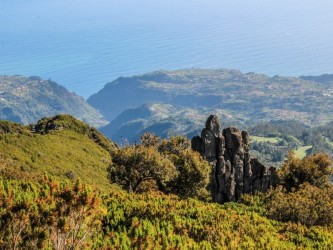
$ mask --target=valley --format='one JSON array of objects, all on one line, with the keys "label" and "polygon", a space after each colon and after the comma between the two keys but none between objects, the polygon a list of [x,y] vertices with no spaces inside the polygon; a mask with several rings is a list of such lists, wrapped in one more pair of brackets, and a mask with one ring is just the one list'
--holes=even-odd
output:
[{"label": "valley", "polygon": [[293,77],[269,76],[253,73],[243,73],[237,70],[183,69],[185,70],[165,71],[161,70],[130,77],[121,77],[107,84],[97,93],[89,97],[87,101],[53,82],[43,80],[39,77],[7,76],[1,76],[0,118],[27,124],[35,122],[41,117],[64,113],[72,114],[77,118],[87,122],[91,125],[99,128],[102,133],[120,145],[137,141],[144,132],[151,132],[163,138],[180,134],[190,138],[201,133],[201,125],[209,114],[217,114],[221,119],[222,127],[236,126],[249,131],[252,136],[251,147],[255,155],[267,164],[278,165],[282,163],[290,150],[295,150],[300,157],[322,150],[332,155],[332,143],[327,135],[332,128],[333,113],[333,99],[329,93],[333,86],[332,75]]}]

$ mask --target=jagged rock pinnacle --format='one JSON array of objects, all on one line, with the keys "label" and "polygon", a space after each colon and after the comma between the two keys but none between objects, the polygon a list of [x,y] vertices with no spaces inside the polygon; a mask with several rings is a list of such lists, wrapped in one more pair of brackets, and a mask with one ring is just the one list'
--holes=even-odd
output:
[{"label": "jagged rock pinnacle", "polygon": [[231,201],[237,201],[243,193],[267,192],[269,188],[278,184],[278,180],[275,167],[266,167],[259,162],[256,158],[251,158],[249,151],[249,145],[250,139],[248,131],[240,131],[237,127],[230,127],[222,130],[218,117],[215,115],[210,115],[207,120],[204,128],[201,133],[201,137],[197,136],[193,137],[191,141],[192,149],[200,153],[210,164],[212,168],[211,181],[211,191],[213,200],[219,203]]}]

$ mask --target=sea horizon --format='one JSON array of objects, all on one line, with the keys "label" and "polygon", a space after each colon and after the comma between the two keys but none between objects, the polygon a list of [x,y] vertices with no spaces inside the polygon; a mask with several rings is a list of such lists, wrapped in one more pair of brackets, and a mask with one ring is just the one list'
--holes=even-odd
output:
[{"label": "sea horizon", "polygon": [[268,1],[250,0],[223,1],[213,0],[206,1],[190,0],[164,2],[149,0],[137,1],[77,0],[69,3],[65,0],[51,1],[32,0],[28,2],[21,0],[3,0],[0,6],[4,13],[0,17],[0,22],[6,24],[0,27],[0,75],[12,75],[39,76],[45,79],[51,79],[80,95],[86,98],[100,90],[107,83],[119,77],[137,75],[157,70],[172,70],[198,68],[203,69],[235,69],[245,72],[253,72],[272,76],[276,75],[285,76],[318,75],[333,72],[333,32],[331,28],[333,21],[333,3],[327,0],[319,2],[311,0],[304,1],[300,4],[295,0]]}]

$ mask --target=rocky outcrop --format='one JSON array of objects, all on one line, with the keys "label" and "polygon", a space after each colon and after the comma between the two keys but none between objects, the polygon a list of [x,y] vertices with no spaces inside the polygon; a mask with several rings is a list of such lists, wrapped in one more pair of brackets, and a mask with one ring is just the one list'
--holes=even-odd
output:
[{"label": "rocky outcrop", "polygon": [[278,184],[278,180],[275,167],[266,167],[260,163],[257,159],[251,158],[249,150],[250,137],[247,131],[242,131],[235,127],[226,128],[222,130],[218,117],[215,115],[210,115],[207,120],[205,127],[202,131],[200,136],[193,137],[191,143],[193,150],[200,152],[203,157],[205,157],[212,167],[211,182],[211,191],[213,200],[219,203],[223,203],[229,201],[237,201],[243,193],[267,192],[269,188]]}]

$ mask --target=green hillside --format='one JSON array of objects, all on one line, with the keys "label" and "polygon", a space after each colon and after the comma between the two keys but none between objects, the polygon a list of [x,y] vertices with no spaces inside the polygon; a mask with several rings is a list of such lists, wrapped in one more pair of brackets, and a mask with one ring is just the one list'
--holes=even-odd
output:
[{"label": "green hillside", "polygon": [[[201,185],[207,182],[200,181],[209,166],[197,153],[188,149],[189,145],[184,137],[176,137],[156,143],[156,136],[146,136],[141,145],[133,145],[121,148],[108,140],[95,129],[68,115],[59,115],[54,117],[44,118],[34,125],[24,126],[6,121],[0,121],[0,249],[7,249],[333,249],[332,225],[333,221],[333,187],[328,183],[327,176],[332,173],[331,162],[326,155],[320,154],[300,159],[291,154],[282,168],[281,181],[282,186],[265,194],[246,195],[237,203],[216,204],[209,201],[202,201],[192,198],[193,185]],[[113,177],[122,176],[135,179],[139,175],[163,179],[163,175],[170,175],[177,179],[177,185],[166,186],[152,185],[154,179],[146,179],[145,188],[140,191],[127,192],[121,189],[121,183],[126,186],[123,179],[115,178],[115,184],[110,184],[108,177],[112,170]],[[173,175],[171,161],[177,164],[180,175]],[[153,171],[159,171],[159,176],[149,175]],[[127,169],[133,170],[128,176]]]},{"label": "green hillside", "polygon": [[316,82],[317,78],[310,78],[306,80],[296,77],[268,76],[251,72],[243,73],[237,70],[229,70],[225,69],[215,70],[190,69],[186,70],[164,71],[157,71],[133,77],[121,77],[105,85],[102,90],[88,98],[88,102],[110,120],[114,118],[129,108],[136,108],[147,103],[164,103],[189,108],[199,109],[203,107],[213,110],[222,109],[231,114],[235,115],[235,118],[241,117],[249,122],[253,121],[288,120],[297,120],[305,124],[315,126],[327,123],[332,120],[333,92],[333,82],[329,81],[324,83]]},{"label": "green hillside", "polygon": [[68,115],[61,115],[54,117],[41,119],[35,126],[23,126],[10,122],[4,121],[0,121],[0,144],[1,172],[6,175],[22,178],[38,178],[46,172],[60,179],[69,179],[72,181],[79,178],[92,186],[105,190],[110,187],[106,171],[111,159],[109,151],[117,147],[113,143],[109,141],[96,130]]},{"label": "green hillside", "polygon": [[44,80],[38,77],[8,76],[4,76],[0,75],[0,119],[5,120],[9,120],[23,124],[35,123],[39,118],[47,116],[51,116],[63,113],[70,114],[81,120],[86,122],[93,126],[99,127],[106,124],[106,121],[100,113],[88,104],[87,104],[83,98],[69,91],[65,88],[50,80]]}]

